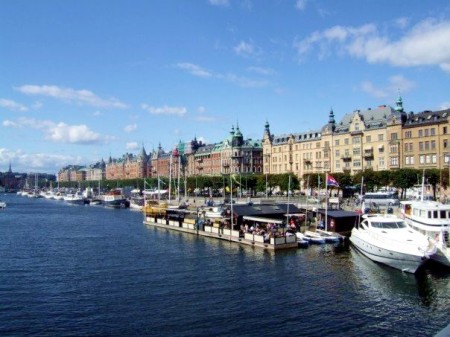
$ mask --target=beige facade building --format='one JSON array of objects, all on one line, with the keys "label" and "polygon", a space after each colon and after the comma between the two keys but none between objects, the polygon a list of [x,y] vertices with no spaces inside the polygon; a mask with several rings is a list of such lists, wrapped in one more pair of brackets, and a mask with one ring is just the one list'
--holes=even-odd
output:
[{"label": "beige facade building", "polygon": [[358,110],[348,113],[339,121],[335,120],[334,112],[330,110],[328,123],[318,130],[300,133],[275,136],[270,133],[269,123],[266,123],[263,139],[264,174],[294,173],[301,179],[306,173],[341,172],[347,171],[353,174],[369,168],[377,171],[404,168],[442,168],[450,166],[450,149],[449,124],[450,110],[436,111],[427,111],[415,114],[404,112],[402,98],[398,97],[395,108],[384,105],[362,111]]}]

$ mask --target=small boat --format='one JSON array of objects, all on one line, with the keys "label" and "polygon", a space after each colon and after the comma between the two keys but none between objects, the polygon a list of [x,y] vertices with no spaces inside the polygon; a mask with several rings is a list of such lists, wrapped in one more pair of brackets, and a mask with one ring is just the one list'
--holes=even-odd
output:
[{"label": "small boat", "polygon": [[309,247],[309,239],[306,238],[304,234],[300,232],[296,232],[295,234],[297,238],[298,247],[301,248],[305,248]]},{"label": "small boat", "polygon": [[130,205],[130,203],[122,193],[122,189],[115,189],[108,192],[104,195],[103,196],[103,204],[108,207],[117,208],[128,208]]},{"label": "small boat", "polygon": [[67,202],[71,204],[84,205],[89,204],[89,200],[88,199],[83,197],[80,193],[77,192],[77,193],[66,194],[63,199]]},{"label": "small boat", "polygon": [[2,201],[0,201],[0,209],[6,208],[6,202]]},{"label": "small boat", "polygon": [[324,237],[317,233],[312,231],[305,231],[304,235],[308,239],[311,244],[323,244],[326,242]]},{"label": "small boat", "polygon": [[144,205],[144,201],[145,201],[144,197],[139,189],[135,189],[131,191],[131,195],[129,199],[130,207],[132,209],[142,210],[142,209]]},{"label": "small boat", "polygon": [[430,257],[436,253],[436,247],[433,241],[408,226],[403,219],[391,214],[367,214],[363,216],[363,221],[352,229],[350,238],[350,242],[364,255],[372,260],[409,273],[415,273]]},{"label": "small boat", "polygon": [[323,237],[325,239],[326,243],[334,243],[338,242],[343,241],[343,237],[340,235],[339,234],[323,230],[317,229],[316,232],[317,233]]}]

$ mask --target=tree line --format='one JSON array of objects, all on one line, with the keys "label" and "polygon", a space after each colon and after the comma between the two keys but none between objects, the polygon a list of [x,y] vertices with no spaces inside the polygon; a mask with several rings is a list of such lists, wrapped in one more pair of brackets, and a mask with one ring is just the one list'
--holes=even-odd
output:
[{"label": "tree line", "polygon": [[[173,195],[178,191],[178,181],[180,194],[184,194],[184,189],[190,195],[197,193],[214,194],[218,193],[229,194],[232,187],[234,194],[244,190],[247,195],[254,195],[259,191],[271,195],[277,192],[285,194],[289,191],[303,191],[309,188],[314,189],[325,189],[326,173],[304,174],[302,178],[303,184],[301,185],[300,181],[296,175],[287,173],[279,174],[241,174],[210,176],[192,176],[178,179],[174,178],[170,180],[166,177],[159,177],[159,188],[167,190],[171,182]],[[339,184],[341,189],[352,188],[359,193],[363,176],[364,178],[363,192],[376,191],[382,187],[390,186],[399,190],[400,197],[404,197],[406,190],[422,182],[422,176],[425,175],[425,183],[432,186],[435,198],[438,185],[446,189],[449,184],[449,169],[428,169],[424,170],[405,168],[400,169],[379,171],[368,169],[352,175],[347,171],[340,173],[332,173],[332,175]],[[158,189],[158,177],[152,177],[143,179],[105,180],[100,182],[96,181],[70,182],[61,182],[59,187],[80,188],[92,187],[96,188],[100,187],[104,190],[116,188],[131,187],[139,189]]]}]

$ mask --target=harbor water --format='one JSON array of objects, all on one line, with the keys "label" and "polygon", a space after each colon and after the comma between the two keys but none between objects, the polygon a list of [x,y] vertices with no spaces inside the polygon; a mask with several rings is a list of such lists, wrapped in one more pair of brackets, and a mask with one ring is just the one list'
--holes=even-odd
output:
[{"label": "harbor water", "polygon": [[8,205],[0,212],[0,336],[433,336],[450,323],[450,271],[431,265],[414,276],[372,262],[346,244],[312,246],[308,248],[273,252],[229,242],[145,226],[141,213],[127,209],[111,209],[98,206],[78,206],[52,200],[27,198],[11,194],[0,196]]}]

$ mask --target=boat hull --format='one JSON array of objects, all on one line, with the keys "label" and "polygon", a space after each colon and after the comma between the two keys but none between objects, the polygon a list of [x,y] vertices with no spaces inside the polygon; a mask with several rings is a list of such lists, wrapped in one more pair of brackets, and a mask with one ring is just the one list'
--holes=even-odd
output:
[{"label": "boat hull", "polygon": [[374,261],[408,273],[414,273],[429,259],[422,255],[417,255],[407,254],[386,249],[377,245],[369,243],[368,241],[362,238],[353,230],[349,240],[357,250],[370,259]]}]

